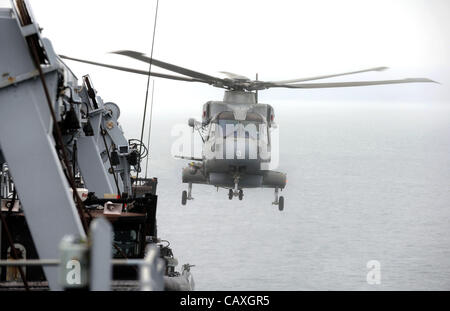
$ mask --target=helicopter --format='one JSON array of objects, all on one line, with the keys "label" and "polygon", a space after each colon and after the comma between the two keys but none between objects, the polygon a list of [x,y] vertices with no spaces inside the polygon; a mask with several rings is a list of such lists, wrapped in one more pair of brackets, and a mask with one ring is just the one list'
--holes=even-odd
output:
[{"label": "helicopter", "polygon": [[241,75],[228,72],[221,72],[227,77],[223,78],[213,76],[151,58],[140,52],[128,50],[120,50],[112,53],[128,57],[178,74],[179,75],[168,74],[123,67],[60,55],[60,57],[65,59],[132,73],[181,81],[204,83],[216,87],[225,89],[223,101],[209,101],[203,105],[202,120],[198,121],[192,118],[187,121],[192,130],[197,130],[203,141],[202,157],[175,156],[179,158],[191,161],[182,171],[182,182],[188,184],[188,190],[182,191],[181,204],[186,205],[187,201],[192,199],[192,184],[204,184],[227,189],[230,201],[235,197],[243,199],[243,190],[247,188],[273,188],[275,197],[272,204],[277,206],[280,211],[284,211],[284,197],[279,195],[279,191],[285,188],[287,180],[286,173],[270,170],[271,152],[271,130],[278,126],[274,121],[275,115],[272,105],[258,103],[258,91],[274,88],[307,89],[318,88],[333,88],[426,82],[436,82],[427,78],[411,78],[392,80],[358,81],[346,82],[308,82],[311,81],[369,72],[385,70],[389,67],[377,67],[342,73],[278,81],[259,81],[257,75],[255,80]]}]

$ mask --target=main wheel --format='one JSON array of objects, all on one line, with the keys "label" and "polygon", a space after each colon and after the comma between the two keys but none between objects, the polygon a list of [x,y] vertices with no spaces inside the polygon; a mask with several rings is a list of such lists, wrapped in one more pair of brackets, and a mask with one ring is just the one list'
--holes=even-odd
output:
[{"label": "main wheel", "polygon": [[283,211],[284,209],[284,198],[285,197],[281,196],[280,195],[278,205],[279,211]]},{"label": "main wheel", "polygon": [[239,200],[242,200],[243,198],[243,190],[239,190]]},{"label": "main wheel", "polygon": [[181,201],[182,205],[186,205],[187,199],[187,192],[185,189],[182,193],[182,199]]},{"label": "main wheel", "polygon": [[229,200],[232,200],[233,196],[233,191],[231,188],[229,191],[229,196],[228,194]]}]

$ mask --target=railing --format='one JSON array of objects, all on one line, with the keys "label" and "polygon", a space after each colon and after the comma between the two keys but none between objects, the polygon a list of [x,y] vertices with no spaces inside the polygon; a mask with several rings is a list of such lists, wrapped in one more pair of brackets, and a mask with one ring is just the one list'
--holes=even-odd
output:
[{"label": "railing", "polygon": [[156,291],[164,289],[164,262],[160,257],[159,248],[155,246],[149,246],[146,251],[146,256],[142,259],[111,259],[112,251],[111,247],[112,235],[112,229],[110,223],[103,218],[97,218],[91,223],[90,232],[90,236],[91,244],[72,236],[68,236],[64,237],[60,245],[61,259],[29,259],[7,260],[0,260],[0,266],[10,267],[13,266],[19,267],[28,266],[59,266],[60,284],[63,289],[83,288],[98,291],[103,291],[110,290],[111,284],[112,266],[139,266],[139,286],[142,291]]}]

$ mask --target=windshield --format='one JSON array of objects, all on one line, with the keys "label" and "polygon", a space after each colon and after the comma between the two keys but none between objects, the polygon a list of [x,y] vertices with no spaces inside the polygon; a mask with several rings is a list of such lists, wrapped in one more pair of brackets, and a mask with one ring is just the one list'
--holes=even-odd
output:
[{"label": "windshield", "polygon": [[220,130],[219,134],[222,133],[223,138],[231,137],[238,138],[249,138],[258,139],[259,133],[259,127],[260,123],[257,123],[249,121],[225,120],[219,120],[218,124]]},{"label": "windshield", "polygon": [[258,114],[254,113],[247,113],[246,120],[236,120],[232,112],[222,112],[213,122],[211,129],[210,136],[214,136],[226,138],[230,137],[239,138],[247,138],[258,140],[261,134],[264,136],[263,132],[267,130],[267,128],[262,119]]}]

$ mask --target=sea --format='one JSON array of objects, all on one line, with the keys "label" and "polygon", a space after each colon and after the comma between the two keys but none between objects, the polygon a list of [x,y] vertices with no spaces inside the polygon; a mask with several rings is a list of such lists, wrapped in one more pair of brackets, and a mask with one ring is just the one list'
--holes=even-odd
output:
[{"label": "sea", "polygon": [[273,189],[245,189],[243,201],[227,199],[227,190],[205,185],[193,185],[193,200],[181,206],[181,194],[188,186],[181,182],[181,171],[188,161],[172,158],[171,147],[176,137],[171,136],[171,128],[182,121],[187,127],[187,120],[169,117],[153,119],[148,175],[158,177],[158,233],[161,239],[170,241],[175,256],[179,261],[179,270],[185,262],[196,266],[191,269],[198,290],[277,290],[450,290],[450,104],[404,103],[356,103],[312,103],[295,106],[279,104],[276,108],[276,118],[279,128],[279,164],[276,170],[287,173],[287,187],[280,193],[285,199],[285,209],[281,212],[272,203],[274,196]]}]

